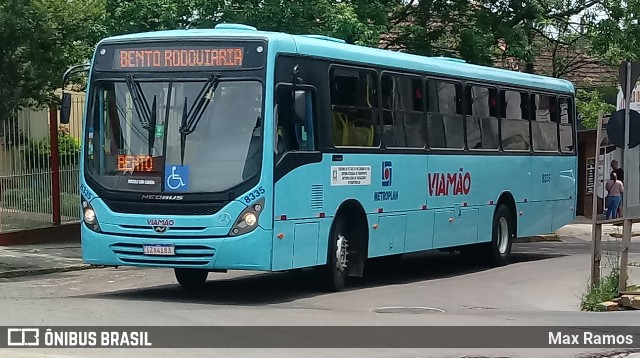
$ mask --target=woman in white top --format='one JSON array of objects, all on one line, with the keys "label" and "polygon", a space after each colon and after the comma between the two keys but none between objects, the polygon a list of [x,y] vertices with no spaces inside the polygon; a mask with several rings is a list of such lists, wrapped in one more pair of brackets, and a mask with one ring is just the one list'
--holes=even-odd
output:
[{"label": "woman in white top", "polygon": [[617,214],[620,203],[621,196],[624,190],[623,184],[619,179],[618,181],[615,173],[611,173],[610,178],[605,187],[608,192],[607,198],[607,205],[606,220],[617,218]]}]

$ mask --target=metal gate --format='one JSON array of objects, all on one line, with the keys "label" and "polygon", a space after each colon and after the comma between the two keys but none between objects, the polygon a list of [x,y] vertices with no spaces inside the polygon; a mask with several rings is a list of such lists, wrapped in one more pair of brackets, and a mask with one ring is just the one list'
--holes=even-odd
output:
[{"label": "metal gate", "polygon": [[[57,125],[58,111],[54,109],[23,109],[0,121],[0,232],[30,229],[66,222],[72,222],[80,220],[79,185],[78,171],[81,130],[81,115],[68,125],[58,126],[58,148],[59,168],[52,168],[52,159],[50,135],[50,125]],[[84,98],[79,95],[72,97],[73,113],[82,113]],[[53,185],[53,173],[59,173],[59,185]]]}]

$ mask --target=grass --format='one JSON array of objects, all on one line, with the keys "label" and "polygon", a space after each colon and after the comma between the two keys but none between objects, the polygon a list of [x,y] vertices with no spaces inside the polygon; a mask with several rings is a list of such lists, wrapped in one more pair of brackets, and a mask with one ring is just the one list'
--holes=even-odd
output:
[{"label": "grass", "polygon": [[585,294],[582,295],[580,306],[582,311],[601,311],[602,309],[599,303],[610,301],[618,296],[619,270],[613,269],[610,274],[600,279],[599,285],[590,286]]},{"label": "grass", "polygon": [[610,274],[600,279],[600,282],[596,285],[589,287],[580,300],[580,309],[584,311],[602,311],[602,306],[599,305],[603,302],[610,301],[617,297],[618,297],[618,282],[620,282],[620,271],[616,270],[612,270]]}]

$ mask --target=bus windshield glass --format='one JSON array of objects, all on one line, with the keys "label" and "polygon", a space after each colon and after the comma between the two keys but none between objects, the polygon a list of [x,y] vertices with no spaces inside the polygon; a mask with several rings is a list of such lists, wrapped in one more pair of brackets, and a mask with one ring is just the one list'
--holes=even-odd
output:
[{"label": "bus windshield glass", "polygon": [[[135,79],[130,76],[119,81],[98,81],[93,86],[91,108],[87,125],[86,165],[90,176],[102,186],[110,190],[150,192],[177,192],[208,193],[225,191],[257,175],[260,171],[262,144],[262,83],[254,80],[232,80],[216,79],[214,87],[210,78],[195,80],[165,80],[161,81]],[[184,135],[185,124],[196,121],[197,125],[188,135]]]}]

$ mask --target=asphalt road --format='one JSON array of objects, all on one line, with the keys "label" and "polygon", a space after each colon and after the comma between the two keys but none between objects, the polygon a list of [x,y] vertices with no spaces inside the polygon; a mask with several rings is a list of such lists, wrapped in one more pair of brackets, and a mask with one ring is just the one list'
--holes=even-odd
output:
[{"label": "asphalt road", "polygon": [[[513,263],[504,267],[488,269],[465,264],[458,255],[435,252],[406,256],[399,262],[376,262],[371,265],[365,278],[352,280],[343,292],[328,293],[317,290],[314,272],[304,271],[281,273],[232,272],[225,274],[211,273],[205,289],[197,293],[184,292],[177,284],[170,269],[109,268],[0,280],[0,326],[46,325],[50,326],[73,325],[167,325],[192,326],[227,325],[253,326],[258,325],[356,325],[360,326],[439,325],[481,326],[494,325],[512,326],[549,325],[595,326],[600,325],[639,325],[640,312],[585,313],[579,311],[580,297],[586,288],[589,275],[590,247],[588,242],[578,239],[568,239],[563,242],[526,243],[514,245]],[[60,349],[38,350],[0,349],[0,357],[245,357],[340,357],[351,356],[374,357],[451,357],[474,356],[501,357],[573,357],[580,353],[597,353],[602,357],[605,350],[583,349],[554,349],[536,350],[514,349],[374,349],[244,349],[190,350]],[[640,245],[633,243],[629,261],[640,261]],[[631,272],[632,282],[640,283],[639,269]]]}]

